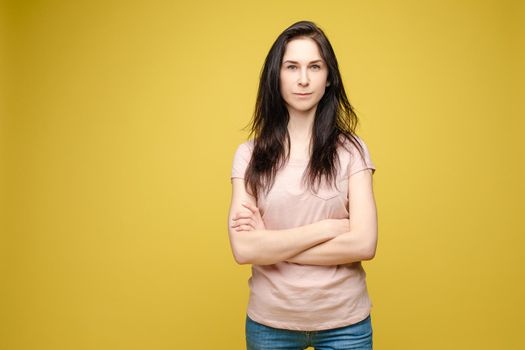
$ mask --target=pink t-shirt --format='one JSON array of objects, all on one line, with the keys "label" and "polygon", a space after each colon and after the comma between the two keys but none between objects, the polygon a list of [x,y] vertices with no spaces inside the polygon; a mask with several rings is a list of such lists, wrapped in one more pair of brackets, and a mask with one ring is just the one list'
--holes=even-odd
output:
[{"label": "pink t-shirt", "polygon": [[[360,262],[333,266],[307,265],[285,262],[269,265],[252,265],[252,275],[248,281],[250,292],[247,314],[251,319],[262,324],[273,327],[294,330],[313,331],[341,327],[356,323],[366,318],[370,313],[372,304],[367,291],[366,274]],[[266,196],[261,192],[257,205],[260,210],[266,229],[273,230],[287,229],[304,225],[330,218],[336,219],[349,218],[348,185],[349,176],[368,168],[375,172],[375,168],[366,145],[360,138],[356,137],[364,148],[365,161],[360,155],[356,147],[350,141],[345,141],[351,153],[339,145],[338,152],[342,171],[338,171],[337,183],[339,191],[325,185],[315,194],[301,185],[301,177],[308,163],[308,159],[292,159],[277,173],[274,185]],[[243,178],[253,149],[253,139],[239,145],[234,156],[231,178]]]}]

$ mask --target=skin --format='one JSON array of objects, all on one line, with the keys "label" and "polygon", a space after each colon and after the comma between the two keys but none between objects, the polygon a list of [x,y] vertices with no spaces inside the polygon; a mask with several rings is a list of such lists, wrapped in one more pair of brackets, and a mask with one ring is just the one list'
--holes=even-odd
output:
[{"label": "skin", "polygon": [[[288,126],[288,130],[291,140],[291,158],[308,158],[309,154],[308,149],[311,137],[311,131],[317,106],[324,94],[327,85],[328,69],[326,64],[320,54],[317,45],[311,38],[291,40],[287,45],[281,66],[280,75],[280,92],[284,99],[290,116],[290,120]],[[296,94],[305,92],[308,92],[312,94],[306,97],[302,97]]]},{"label": "skin", "polygon": [[[335,265],[373,259],[377,244],[377,215],[372,183],[372,172],[368,168],[349,177],[349,210],[352,214],[352,219],[329,219],[287,230],[267,230],[256,203],[255,198],[246,192],[243,179],[232,178],[232,198],[229,214],[229,237],[235,259],[239,264],[273,264],[283,261],[303,264],[322,265]],[[324,93],[327,86],[328,69],[320,54],[317,44],[311,38],[296,38],[287,44],[280,71],[280,90],[290,115],[288,130],[291,140],[290,159],[304,159],[309,157],[309,147],[313,123],[317,106]],[[312,93],[305,98],[296,94],[305,92]]]}]

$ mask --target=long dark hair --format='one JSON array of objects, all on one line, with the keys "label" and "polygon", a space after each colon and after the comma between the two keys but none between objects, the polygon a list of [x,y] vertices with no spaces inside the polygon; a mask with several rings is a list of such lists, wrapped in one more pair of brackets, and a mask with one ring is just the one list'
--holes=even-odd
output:
[{"label": "long dark hair", "polygon": [[279,81],[281,66],[287,43],[293,39],[300,37],[312,38],[317,44],[321,55],[328,67],[328,85],[316,109],[312,133],[310,160],[303,180],[311,189],[320,184],[323,175],[330,184],[336,183],[339,160],[337,150],[338,145],[344,145],[345,138],[356,146],[362,156],[364,155],[362,147],[354,137],[356,128],[359,122],[357,116],[346,95],[333,48],[323,31],[311,21],[300,21],[293,24],[282,32],[273,44],[266,58],[261,72],[256,103],[251,125],[250,136],[254,135],[254,148],[245,175],[245,187],[257,198],[261,188],[266,194],[273,185],[277,171],[289,161],[290,139],[287,127],[289,119],[289,115],[285,102],[280,93]]}]

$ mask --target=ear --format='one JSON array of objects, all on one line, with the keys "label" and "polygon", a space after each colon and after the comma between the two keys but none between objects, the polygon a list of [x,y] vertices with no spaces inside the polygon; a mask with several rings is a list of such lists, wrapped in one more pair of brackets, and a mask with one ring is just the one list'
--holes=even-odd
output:
[{"label": "ear", "polygon": [[326,85],[327,87],[330,86],[330,82],[328,81]]}]

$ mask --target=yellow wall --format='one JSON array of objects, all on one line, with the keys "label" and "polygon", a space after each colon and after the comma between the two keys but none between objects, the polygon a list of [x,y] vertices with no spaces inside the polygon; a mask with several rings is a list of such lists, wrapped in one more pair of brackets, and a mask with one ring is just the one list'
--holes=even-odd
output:
[{"label": "yellow wall", "polygon": [[525,296],[523,199],[525,195],[523,154],[524,80],[525,8],[521,1],[262,1],[183,2],[167,1],[12,1],[3,6],[2,28],[7,60],[0,61],[7,82],[0,89],[7,102],[1,133],[6,152],[2,167],[6,180],[2,228],[2,298],[0,348],[12,350],[31,349],[243,349],[249,266],[236,266],[230,251],[227,233],[231,162],[235,148],[248,134],[240,129],[247,124],[253,111],[258,76],[268,49],[279,33],[296,20],[312,19],[325,30],[335,49],[349,96],[361,119],[360,133],[367,143],[377,167],[374,183],[379,216],[379,245],[375,259],[365,263],[373,309],[374,345],[379,349],[519,349]]}]

